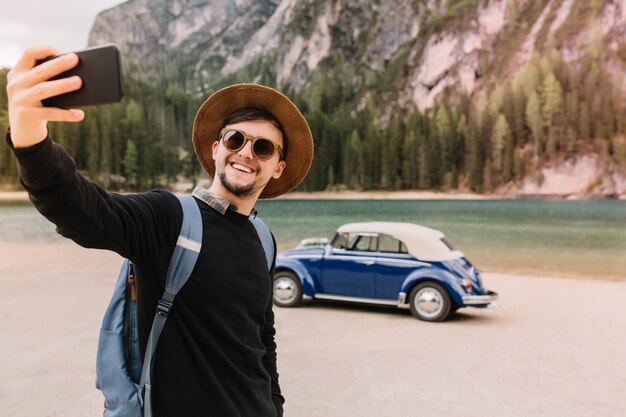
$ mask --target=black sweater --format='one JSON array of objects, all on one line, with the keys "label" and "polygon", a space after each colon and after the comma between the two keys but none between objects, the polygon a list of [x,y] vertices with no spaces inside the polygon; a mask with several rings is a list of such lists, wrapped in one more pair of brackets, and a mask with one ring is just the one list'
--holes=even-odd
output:
[{"label": "black sweater", "polygon": [[[197,199],[203,219],[203,245],[196,265],[189,280],[177,296],[157,348],[153,371],[153,401],[155,417],[199,416],[244,417],[282,416],[283,398],[280,393],[276,364],[274,319],[271,301],[272,286],[262,246],[254,227],[246,217],[229,209],[223,214]],[[37,209],[57,226],[57,232],[85,247],[109,249],[134,262],[137,277],[140,348],[143,356],[157,302],[163,292],[167,266],[182,224],[182,209],[176,197],[163,190],[124,196],[107,192],[78,173],[72,160],[61,147],[48,139],[30,148],[15,149],[21,181]]]}]

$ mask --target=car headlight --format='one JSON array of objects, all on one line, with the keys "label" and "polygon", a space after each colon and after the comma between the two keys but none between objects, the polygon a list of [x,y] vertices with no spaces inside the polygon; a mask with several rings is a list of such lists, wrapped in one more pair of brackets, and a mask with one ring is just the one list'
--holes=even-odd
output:
[{"label": "car headlight", "polygon": [[471,280],[467,278],[463,278],[462,283],[463,281],[463,285],[465,288],[466,292],[471,293],[472,291],[472,287]]}]

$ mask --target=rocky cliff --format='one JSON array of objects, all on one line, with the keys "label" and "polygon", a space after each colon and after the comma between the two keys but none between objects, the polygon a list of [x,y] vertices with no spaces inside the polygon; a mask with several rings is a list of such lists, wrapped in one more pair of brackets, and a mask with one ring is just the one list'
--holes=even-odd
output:
[{"label": "rocky cliff", "polygon": [[[470,93],[481,87],[483,75],[500,77],[524,68],[538,42],[543,43],[550,36],[566,37],[560,51],[567,62],[575,62],[588,53],[586,49],[591,42],[601,42],[617,52],[623,45],[623,36],[626,31],[626,1],[553,0],[538,2],[527,0],[454,1],[436,0],[237,0],[130,0],[118,6],[100,13],[93,26],[89,39],[89,44],[118,43],[129,66],[150,72],[150,68],[165,68],[173,62],[183,62],[182,66],[154,76],[162,78],[181,76],[216,82],[262,60],[279,88],[290,87],[297,91],[306,88],[312,74],[325,60],[330,68],[339,61],[346,64],[355,84],[363,83],[367,71],[382,71],[394,60],[401,59],[406,66],[406,77],[393,87],[395,92],[421,109],[429,108],[447,86],[453,85]],[[503,73],[489,74],[490,67],[502,53],[508,57]],[[600,4],[599,18],[584,19],[586,3]],[[563,27],[569,20],[576,20],[575,27]],[[621,68],[624,63],[614,60],[610,64]]]},{"label": "rocky cliff", "polygon": [[528,176],[518,183],[504,187],[499,191],[503,196],[537,198],[548,198],[561,197],[570,199],[593,198],[603,199],[608,198],[617,198],[626,196],[626,172],[609,159],[595,154],[587,154],[574,157],[562,162],[551,164]]},{"label": "rocky cliff", "polygon": [[[89,44],[94,45],[113,42],[120,46],[126,69],[153,82],[176,82],[187,85],[205,85],[205,79],[216,80],[229,57],[239,55],[245,46],[275,13],[278,1],[266,0],[257,1],[245,0],[236,1],[226,0],[131,0],[103,12],[97,16],[89,36]],[[197,81],[189,84],[188,79]]]},{"label": "rocky cliff", "polygon": [[[535,52],[542,54],[548,44],[568,66],[576,67],[603,48],[602,64],[619,90],[624,91],[623,73],[626,68],[626,0],[349,0],[131,0],[99,14],[89,37],[90,45],[114,42],[120,45],[127,70],[154,83],[179,83],[190,93],[205,94],[228,82],[239,81],[260,82],[303,94],[325,77],[341,78],[354,92],[356,108],[362,108],[368,100],[374,99],[383,104],[384,112],[378,116],[383,123],[395,109],[417,109],[424,112],[433,107],[442,96],[466,95],[475,98],[489,93],[502,81],[513,77],[527,66]],[[521,194],[542,194],[541,185],[524,185],[517,188]],[[614,171],[623,176],[625,168],[617,166]],[[584,185],[579,191],[583,193],[592,186]],[[378,95],[372,97],[374,84]]]}]

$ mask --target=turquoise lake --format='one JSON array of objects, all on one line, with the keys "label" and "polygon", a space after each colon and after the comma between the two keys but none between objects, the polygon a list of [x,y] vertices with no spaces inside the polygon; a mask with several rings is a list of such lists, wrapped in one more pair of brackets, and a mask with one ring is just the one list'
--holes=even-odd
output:
[{"label": "turquoise lake", "polygon": [[[282,200],[258,201],[259,214],[275,233],[279,251],[295,246],[301,239],[308,237],[331,237],[340,224],[357,221],[392,221],[411,222],[441,230],[456,247],[464,252],[475,265],[488,272],[532,274],[626,280],[626,201],[612,200],[585,201],[484,200]],[[32,241],[41,242],[53,242],[61,239],[54,233],[54,226],[37,213],[29,203],[0,203],[0,241],[7,243]]]}]

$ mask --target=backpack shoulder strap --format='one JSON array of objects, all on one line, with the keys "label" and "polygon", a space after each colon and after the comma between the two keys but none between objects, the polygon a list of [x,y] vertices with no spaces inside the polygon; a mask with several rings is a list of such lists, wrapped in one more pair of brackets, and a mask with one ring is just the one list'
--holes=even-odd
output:
[{"label": "backpack shoulder strap", "polygon": [[197,260],[201,248],[203,230],[200,210],[194,197],[187,195],[178,197],[181,203],[183,210],[183,220],[175,248],[170,260],[166,278],[166,283],[165,292],[176,295],[189,278]]},{"label": "backpack shoulder strap", "polygon": [[274,241],[271,233],[268,227],[265,222],[255,215],[249,217],[256,230],[262,244],[266,257],[268,267],[270,271],[274,260],[275,252]]},{"label": "backpack shoulder strap", "polygon": [[173,253],[171,257],[167,273],[165,291],[157,306],[157,311],[154,318],[147,345],[143,363],[140,387],[144,393],[144,417],[152,417],[151,384],[151,372],[152,362],[159,338],[164,326],[176,295],[190,277],[198,257],[202,243],[202,217],[196,201],[191,195],[179,197],[183,210],[183,220],[180,233]]}]

